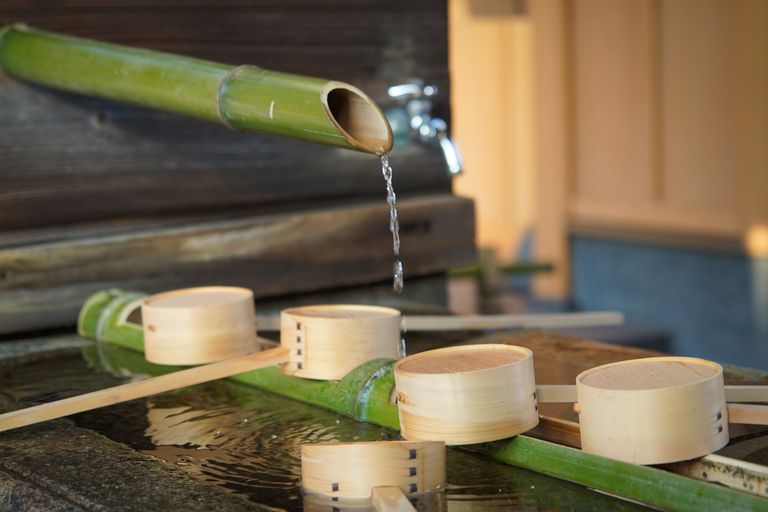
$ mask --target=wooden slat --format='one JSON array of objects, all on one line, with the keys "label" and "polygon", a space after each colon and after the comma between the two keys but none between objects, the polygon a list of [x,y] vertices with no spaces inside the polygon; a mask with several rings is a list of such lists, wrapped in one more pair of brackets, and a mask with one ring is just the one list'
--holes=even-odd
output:
[{"label": "wooden slat", "polygon": [[[155,292],[197,285],[235,285],[253,289],[256,298],[391,280],[393,259],[387,206],[384,200],[349,207],[260,216],[135,231],[126,228],[112,235],[77,238],[0,249],[0,332],[13,332],[23,326],[34,328],[74,324],[80,305],[95,291],[113,286]],[[401,256],[404,266],[407,290],[409,278],[445,271],[449,267],[470,263],[475,260],[473,204],[469,200],[446,195],[398,201],[401,229]]]},{"label": "wooden slat", "polygon": [[658,85],[654,70],[656,53],[654,25],[656,21],[654,14],[655,1],[631,0],[620,2],[601,0],[579,1],[574,11],[573,59],[578,64],[574,66],[575,135],[576,152],[576,197],[607,198],[622,204],[640,201],[650,202],[658,199],[654,184],[658,149],[655,144],[656,121],[654,117]]},{"label": "wooden slat", "polygon": [[663,163],[666,201],[669,205],[694,205],[704,211],[722,210],[737,222],[741,220],[740,199],[737,193],[740,179],[740,135],[739,102],[748,100],[739,96],[738,69],[739,59],[736,16],[738,4],[727,0],[717,0],[702,4],[693,0],[684,0],[679,2],[662,2],[662,37],[664,42],[661,63],[663,77],[662,106],[664,114],[663,133],[664,159]]},{"label": "wooden slat", "polygon": [[728,403],[728,417],[729,423],[734,423],[760,425],[768,425],[768,406],[751,404],[732,404]]},{"label": "wooden slat", "polygon": [[572,71],[570,63],[572,13],[566,6],[571,5],[563,0],[538,0],[531,3],[535,29],[535,81],[537,85],[536,96],[536,151],[537,169],[536,198],[537,210],[535,215],[536,250],[535,259],[553,264],[553,271],[535,276],[533,282],[534,291],[537,296],[564,300],[569,294],[570,270],[568,248],[568,238],[564,226],[567,221],[568,203],[572,194],[574,175],[572,96]]},{"label": "wooden slat", "polygon": [[525,433],[525,435],[538,439],[577,448],[580,448],[581,444],[580,431],[578,423],[547,416],[540,416],[538,425],[531,430]]},{"label": "wooden slat", "polygon": [[393,486],[377,487],[372,489],[372,503],[375,509],[379,512],[407,512],[416,510],[400,488]]}]

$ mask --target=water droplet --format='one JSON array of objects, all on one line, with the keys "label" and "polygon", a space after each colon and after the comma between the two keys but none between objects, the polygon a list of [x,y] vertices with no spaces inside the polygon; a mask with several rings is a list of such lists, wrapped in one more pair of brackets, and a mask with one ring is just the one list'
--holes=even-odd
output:
[{"label": "water droplet", "polygon": [[248,423],[248,419],[246,418],[245,418],[241,421],[244,423]]},{"label": "water droplet", "polygon": [[400,345],[398,349],[398,354],[400,358],[402,358],[406,357],[406,347],[405,340],[406,339],[402,338],[401,339]]},{"label": "water droplet", "polygon": [[[381,154],[382,173],[386,181],[387,195],[387,202],[390,208],[390,228],[393,238],[393,251],[395,256],[398,256],[400,252],[400,246],[399,223],[397,211],[395,207],[396,201],[396,195],[393,188],[392,180],[393,172],[389,162],[387,154]],[[402,263],[397,259],[393,266],[394,281],[393,282],[393,290],[397,293],[402,293],[404,288]]]},{"label": "water droplet", "polygon": [[398,259],[394,264],[393,269],[394,277],[393,288],[395,292],[400,293],[402,292],[404,287],[403,278],[403,271],[402,264]]}]

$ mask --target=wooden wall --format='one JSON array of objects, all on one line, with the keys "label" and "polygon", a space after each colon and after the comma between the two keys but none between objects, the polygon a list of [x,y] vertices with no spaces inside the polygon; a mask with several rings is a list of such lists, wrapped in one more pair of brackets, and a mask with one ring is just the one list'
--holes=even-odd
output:
[{"label": "wooden wall", "polygon": [[747,241],[768,230],[768,15],[768,3],[758,0],[577,0],[542,0],[532,3],[536,36],[536,59],[539,208],[537,216],[538,257],[556,262],[556,273],[537,279],[539,295],[562,298],[568,295],[568,233],[582,233],[761,255]]},{"label": "wooden wall", "polygon": [[506,261],[515,260],[521,240],[532,227],[535,213],[534,178],[534,136],[533,25],[529,12],[523,9],[525,2],[491,2],[479,0],[449,0],[449,60],[451,72],[451,102],[454,134],[464,157],[465,173],[455,179],[454,190],[458,193],[476,199],[477,241],[479,246],[493,248],[499,259]]},{"label": "wooden wall", "polygon": [[[115,286],[152,292],[205,284],[245,285],[261,297],[391,281],[393,259],[385,183],[376,156],[263,134],[240,134],[221,126],[138,107],[56,91],[25,83],[0,74],[0,333],[74,323],[80,304],[95,290]],[[435,0],[342,1],[279,0],[49,1],[5,0],[0,3],[0,24],[23,21],[31,26],[89,38],[177,53],[236,65],[251,64],[274,70],[344,81],[363,89],[385,110],[394,106],[386,88],[417,78],[438,86],[434,114],[450,121],[446,2]],[[439,149],[414,144],[399,147],[390,154],[399,208],[407,294],[409,280],[474,262],[473,202],[452,195],[452,184]]]}]

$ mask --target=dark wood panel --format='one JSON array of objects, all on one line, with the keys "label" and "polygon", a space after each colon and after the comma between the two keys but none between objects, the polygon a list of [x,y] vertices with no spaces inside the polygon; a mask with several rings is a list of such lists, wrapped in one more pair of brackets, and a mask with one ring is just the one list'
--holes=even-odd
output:
[{"label": "dark wood panel", "polygon": [[298,1],[261,0],[239,1],[95,1],[85,2],[74,0],[44,1],[5,0],[0,6],[0,22],[24,21],[38,27],[91,38],[173,52],[235,64],[250,63],[271,69],[349,81],[361,86],[373,85],[371,94],[377,99],[384,99],[385,81],[402,81],[419,75],[446,89],[448,85],[446,4],[445,0],[339,1],[308,0]]},{"label": "dark wood panel", "polygon": [[[318,203],[341,203],[360,198],[386,198],[386,191],[378,159],[373,155],[263,134],[242,134],[214,124],[119,103],[50,90],[0,78],[0,231],[58,224],[89,222],[93,220],[226,212],[249,213],[305,208]],[[411,144],[390,154],[396,192],[403,196],[428,190],[449,191],[451,186],[439,149]]]},{"label": "dark wood panel", "polygon": [[[282,211],[384,196],[384,185],[375,157],[269,135],[235,133],[223,127],[137,107],[32,86],[0,75],[0,231],[108,220],[199,214],[237,214]],[[393,105],[386,95],[386,87],[418,77],[441,88],[435,103],[435,114],[448,119],[447,27],[445,2],[377,1],[191,1],[39,1],[5,0],[0,3],[0,22],[26,21],[32,25],[69,34],[173,52],[234,64],[251,63],[277,70],[346,81],[363,89],[385,109]],[[395,172],[395,190],[402,197],[417,193],[450,191],[451,185],[438,149],[411,146],[394,150],[390,156]]]},{"label": "dark wood panel", "polygon": [[[384,201],[342,207],[199,223],[133,231],[126,227],[111,234],[89,233],[81,238],[70,236],[65,240],[29,243],[0,250],[0,333],[71,324],[84,300],[96,290],[116,286],[150,293],[189,286],[212,285],[236,285],[252,288],[256,297],[266,297],[391,280],[393,259],[391,237],[388,227],[388,207]],[[400,201],[401,251],[407,290],[409,278],[443,272],[446,268],[469,264],[475,261],[473,202],[445,194]]]}]

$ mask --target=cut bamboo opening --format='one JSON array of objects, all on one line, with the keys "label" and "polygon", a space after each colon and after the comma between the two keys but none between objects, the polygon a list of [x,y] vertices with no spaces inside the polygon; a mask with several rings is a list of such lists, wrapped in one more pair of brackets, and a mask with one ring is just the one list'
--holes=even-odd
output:
[{"label": "cut bamboo opening", "polygon": [[377,154],[387,153],[394,143],[391,128],[380,108],[360,90],[350,84],[266,70],[251,65],[232,66],[193,58],[58,34],[31,28],[23,24],[0,26],[0,71],[19,79],[67,91],[125,102],[214,122],[242,132],[258,131]]}]

